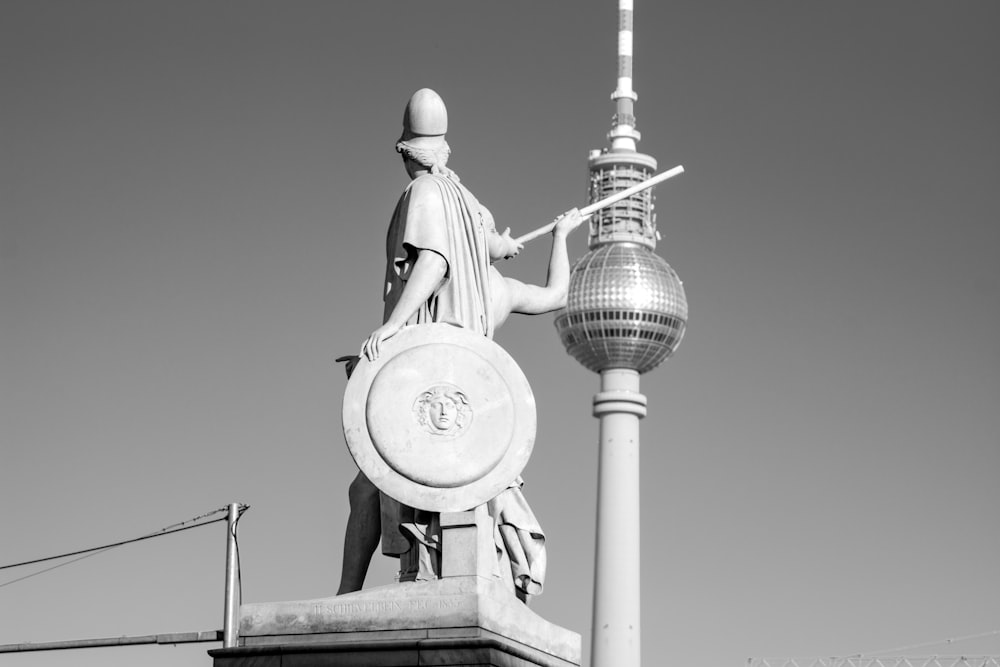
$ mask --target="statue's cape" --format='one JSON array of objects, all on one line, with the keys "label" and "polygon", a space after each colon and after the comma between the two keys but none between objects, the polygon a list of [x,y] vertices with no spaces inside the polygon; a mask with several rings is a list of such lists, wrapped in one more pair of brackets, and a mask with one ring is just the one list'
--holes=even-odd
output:
[{"label": "statue's cape", "polygon": [[446,277],[439,289],[408,320],[407,325],[437,322],[456,325],[492,338],[494,327],[490,306],[489,277],[490,261],[485,236],[493,224],[491,215],[464,186],[445,176],[427,174],[414,179],[401,196],[392,218],[387,235],[387,262],[384,299],[385,303],[384,320],[388,318],[399,298],[420,251],[429,250],[441,255],[447,263]]}]

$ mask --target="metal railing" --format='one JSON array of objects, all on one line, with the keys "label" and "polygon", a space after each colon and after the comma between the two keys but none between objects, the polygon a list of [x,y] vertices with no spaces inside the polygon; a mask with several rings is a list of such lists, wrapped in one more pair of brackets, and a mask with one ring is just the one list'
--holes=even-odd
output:
[{"label": "metal railing", "polygon": [[236,647],[238,643],[240,594],[238,548],[236,530],[239,517],[249,506],[234,502],[227,505],[226,576],[225,580],[223,629],[198,632],[177,633],[59,641],[22,643],[0,645],[0,653],[12,653],[74,649],[159,644],[175,645],[185,643],[222,642],[224,648]]}]

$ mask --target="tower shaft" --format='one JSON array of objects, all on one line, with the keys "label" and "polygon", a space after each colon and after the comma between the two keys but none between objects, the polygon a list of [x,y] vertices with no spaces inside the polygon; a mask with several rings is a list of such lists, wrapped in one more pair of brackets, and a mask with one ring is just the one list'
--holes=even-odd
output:
[{"label": "tower shaft", "polygon": [[598,418],[600,426],[595,575],[591,646],[591,667],[639,667],[641,660],[640,623],[640,508],[639,420],[646,415],[646,399],[639,391],[639,375],[635,370],[610,369],[601,372],[601,391],[594,398],[594,416]]}]

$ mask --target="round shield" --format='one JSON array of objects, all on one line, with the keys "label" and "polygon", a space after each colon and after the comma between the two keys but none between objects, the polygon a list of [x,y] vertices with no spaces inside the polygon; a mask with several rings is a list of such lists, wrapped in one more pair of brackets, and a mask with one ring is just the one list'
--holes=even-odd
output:
[{"label": "round shield", "polygon": [[382,345],[379,358],[371,363],[362,357],[347,385],[343,406],[343,424],[348,447],[358,466],[379,489],[404,504],[431,511],[463,511],[491,500],[520,474],[531,455],[536,431],[536,414],[533,394],[523,373],[511,357],[496,343],[467,329],[445,324],[423,324],[406,327]]}]

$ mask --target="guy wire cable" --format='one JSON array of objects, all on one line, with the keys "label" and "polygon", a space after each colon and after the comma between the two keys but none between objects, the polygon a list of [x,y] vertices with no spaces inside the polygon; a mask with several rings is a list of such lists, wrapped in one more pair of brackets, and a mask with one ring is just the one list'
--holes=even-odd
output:
[{"label": "guy wire cable", "polygon": [[863,658],[874,657],[880,654],[891,653],[900,653],[913,649],[939,645],[944,644],[950,644],[1000,634],[1000,629],[976,634],[944,639],[936,641],[902,646],[888,649],[851,654],[845,658]]},{"label": "guy wire cable", "polygon": [[100,546],[32,560],[0,566],[0,570],[4,570],[78,555],[81,557],[67,562],[58,564],[31,574],[2,583],[1,587],[36,576],[83,559],[123,545],[171,534],[226,520],[225,516],[213,520],[200,523],[193,523],[222,512],[227,512],[227,507],[218,509],[166,527],[154,532],[140,537]]}]

